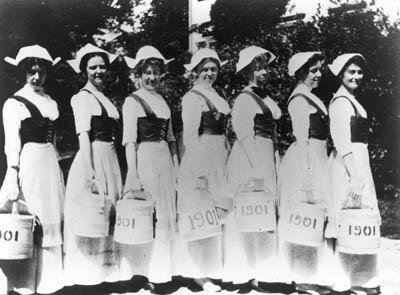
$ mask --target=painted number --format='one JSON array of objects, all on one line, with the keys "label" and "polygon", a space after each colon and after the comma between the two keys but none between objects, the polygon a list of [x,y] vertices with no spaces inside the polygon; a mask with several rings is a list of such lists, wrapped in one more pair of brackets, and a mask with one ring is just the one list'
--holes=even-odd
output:
[{"label": "painted number", "polygon": [[360,236],[362,235],[367,236],[376,236],[376,226],[371,226],[365,225],[367,226],[353,225],[349,225],[348,227],[348,231],[349,235]]},{"label": "painted number", "polygon": [[2,240],[7,242],[9,241],[13,241],[17,242],[18,240],[19,231],[14,231],[6,230],[4,231],[0,230],[0,241]]},{"label": "painted number", "polygon": [[261,204],[255,205],[251,204],[249,205],[241,205],[241,209],[240,211],[242,216],[265,215],[268,215],[269,211],[267,204]]},{"label": "painted number", "polygon": [[129,227],[134,228],[135,226],[135,218],[129,218],[125,217],[117,216],[116,221],[116,225],[119,226],[127,228]]},{"label": "painted number", "polygon": [[289,223],[297,226],[301,226],[307,228],[311,228],[315,229],[317,224],[317,218],[313,218],[308,216],[302,216],[298,214],[291,214],[290,216]]},{"label": "painted number", "polygon": [[219,220],[215,209],[208,209],[204,211],[198,211],[187,215],[190,223],[191,228],[192,232],[194,230],[200,229],[207,225],[210,226],[219,225]]}]

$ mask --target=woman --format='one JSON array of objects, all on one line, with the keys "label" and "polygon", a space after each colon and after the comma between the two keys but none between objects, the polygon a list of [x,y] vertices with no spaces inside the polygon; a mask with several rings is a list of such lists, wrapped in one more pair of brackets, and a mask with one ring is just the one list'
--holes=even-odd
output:
[{"label": "woman", "polygon": [[[232,112],[232,124],[237,137],[228,160],[227,169],[228,188],[232,197],[246,187],[250,181],[257,181],[276,197],[276,177],[273,140],[275,133],[276,121],[281,117],[281,111],[276,102],[269,97],[265,87],[267,82],[269,65],[276,57],[268,50],[255,46],[251,46],[242,50],[239,54],[239,60],[236,66],[238,72],[244,75],[247,80],[248,84],[235,100]],[[267,231],[259,232],[239,232],[234,214],[230,214],[227,221],[225,235],[225,261],[224,265],[225,275],[224,280],[232,281],[236,283],[245,283],[251,280],[254,287],[258,287],[258,280],[272,282],[276,281],[276,271],[275,266],[277,262],[276,234]]]},{"label": "woman", "polygon": [[68,61],[77,73],[82,72],[87,80],[86,84],[71,100],[71,105],[73,110],[76,130],[79,140],[79,150],[75,157],[70,170],[66,187],[65,224],[65,281],[66,285],[80,284],[85,285],[93,285],[105,282],[113,282],[119,279],[117,256],[117,246],[111,234],[103,238],[91,238],[77,235],[74,227],[77,219],[85,218],[81,200],[91,192],[104,193],[113,204],[120,197],[121,187],[121,174],[113,141],[115,129],[114,125],[119,116],[117,109],[103,93],[106,86],[106,75],[109,64],[115,57],[105,51],[88,43],[76,53],[76,59]]},{"label": "woman", "polygon": [[22,294],[47,293],[55,292],[63,287],[62,248],[61,224],[63,219],[64,185],[61,171],[58,164],[57,155],[54,145],[55,121],[59,115],[57,104],[51,97],[47,95],[43,86],[52,66],[59,62],[59,57],[53,60],[46,49],[37,45],[21,47],[15,59],[8,57],[4,58],[7,62],[20,68],[24,75],[25,85],[6,101],[3,108],[3,118],[5,137],[5,151],[7,158],[7,173],[0,192],[0,204],[2,211],[9,210],[12,202],[19,200],[25,201],[28,207],[20,206],[19,211],[23,212],[27,210],[37,217],[35,236],[39,237],[37,233],[41,230],[42,234],[35,243],[33,255],[30,259],[18,260],[0,260],[0,271],[5,275],[0,280],[0,286],[5,292],[13,290]]},{"label": "woman", "polygon": [[[302,203],[313,204],[327,210],[328,214],[331,210],[328,201],[328,171],[327,140],[329,132],[327,109],[321,100],[311,92],[318,85],[321,77],[321,69],[324,58],[320,52],[303,52],[296,54],[290,58],[288,66],[290,76],[296,76],[297,84],[289,98],[288,109],[292,122],[293,132],[296,141],[290,146],[281,162],[279,180],[280,204],[279,212],[280,218],[279,223],[281,264],[284,268],[283,278],[302,283],[329,285],[330,283],[323,271],[329,271],[323,266],[329,252],[324,246],[324,242],[318,247],[305,246],[290,241],[293,237],[287,231],[285,222],[291,209],[290,204],[296,207]],[[312,286],[305,285],[298,288],[312,289]]]},{"label": "woman", "polygon": [[[344,54],[337,57],[329,67],[334,75],[339,78],[341,84],[331,101],[329,109],[330,123],[330,129],[335,149],[332,154],[330,167],[332,184],[332,194],[336,224],[338,226],[339,216],[342,209],[351,208],[357,208],[370,209],[380,223],[380,216],[376,194],[369,161],[368,144],[369,123],[366,111],[358,101],[356,97],[364,76],[365,61],[364,56],[357,54]],[[348,270],[347,275],[342,271],[342,276],[338,276],[339,281],[335,286],[336,290],[346,290],[355,285],[371,288],[368,294],[379,291],[379,283],[377,271],[377,255],[356,255],[339,253],[341,267]],[[350,273],[358,263],[358,278],[351,280]]]},{"label": "woman", "polygon": [[[181,214],[184,207],[196,206],[196,188],[208,189],[212,196],[217,207],[225,208],[225,178],[227,151],[225,132],[225,122],[230,111],[228,103],[217,92],[212,86],[216,80],[221,62],[216,52],[210,49],[200,49],[193,56],[190,64],[186,65],[187,70],[194,72],[197,77],[192,89],[186,93],[182,100],[183,140],[185,149],[179,173],[178,209]],[[221,236],[202,239],[198,241],[183,243],[182,275],[195,278],[196,282],[206,290],[211,291],[220,290],[219,286],[214,285],[207,277],[220,278],[222,267],[222,247]]]},{"label": "woman", "polygon": [[126,280],[136,274],[147,276],[150,282],[149,287],[156,288],[171,280],[173,267],[172,250],[172,243],[175,238],[176,226],[176,173],[178,166],[178,162],[174,137],[172,132],[171,117],[170,109],[162,96],[157,93],[159,89],[161,75],[164,71],[164,65],[167,61],[156,48],[149,46],[143,46],[136,54],[135,62],[132,66],[140,78],[140,89],[136,91],[126,98],[123,107],[123,144],[125,145],[128,168],[124,191],[137,190],[142,186],[144,190],[150,194],[152,199],[155,203],[156,220],[155,225],[155,238],[153,242],[142,245],[127,245],[121,244],[121,272]]}]

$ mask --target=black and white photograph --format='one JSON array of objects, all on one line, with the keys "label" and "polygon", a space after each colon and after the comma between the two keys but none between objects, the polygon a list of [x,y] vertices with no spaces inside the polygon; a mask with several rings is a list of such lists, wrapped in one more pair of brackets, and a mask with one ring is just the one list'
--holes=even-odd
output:
[{"label": "black and white photograph", "polygon": [[127,295],[174,294],[379,295],[400,295],[400,0],[0,0],[0,295]]}]

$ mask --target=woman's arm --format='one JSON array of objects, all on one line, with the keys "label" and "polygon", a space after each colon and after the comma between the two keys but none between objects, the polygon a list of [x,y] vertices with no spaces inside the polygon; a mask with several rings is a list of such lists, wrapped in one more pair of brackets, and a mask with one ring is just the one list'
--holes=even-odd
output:
[{"label": "woman's arm", "polygon": [[86,179],[90,182],[96,178],[95,168],[94,168],[91,143],[89,137],[89,131],[85,131],[78,134],[80,149],[83,161],[86,175]]},{"label": "woman's arm", "polygon": [[178,158],[177,148],[175,136],[173,135],[172,124],[170,119],[169,123],[167,137],[167,139],[169,147],[175,170],[176,176],[178,176],[179,163]]},{"label": "woman's arm", "polygon": [[136,110],[141,107],[133,98],[127,97],[124,102],[122,110],[123,116],[123,138],[122,142],[125,147],[126,158],[127,164],[127,174],[125,182],[124,191],[140,189],[141,185],[139,178],[138,170],[137,155],[137,122],[138,118]]},{"label": "woman's arm", "polygon": [[5,102],[3,109],[3,122],[5,138],[5,151],[7,158],[7,170],[0,192],[0,202],[7,200],[17,200],[19,193],[19,159],[21,148],[21,142],[19,132],[21,124],[21,120],[18,111],[20,107],[18,102],[14,99],[10,99]]}]

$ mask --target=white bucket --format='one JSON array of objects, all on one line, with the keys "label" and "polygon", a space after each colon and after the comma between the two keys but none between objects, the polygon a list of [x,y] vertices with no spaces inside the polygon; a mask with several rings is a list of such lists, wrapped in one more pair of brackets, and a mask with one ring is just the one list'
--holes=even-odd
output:
[{"label": "white bucket", "polygon": [[85,237],[98,238],[105,237],[109,235],[110,214],[112,204],[112,200],[104,195],[104,191],[100,185],[96,180],[96,185],[99,191],[99,194],[92,193],[90,192],[79,200],[77,208],[76,209],[81,213],[76,215],[77,217],[74,222],[74,234]]},{"label": "white bucket", "polygon": [[285,235],[284,239],[289,242],[302,245],[316,247],[320,246],[323,241],[324,224],[327,210],[319,205],[297,202],[289,202],[287,206],[287,211],[282,221],[285,229]]},{"label": "white bucket", "polygon": [[252,192],[241,192],[235,195],[235,216],[238,230],[242,232],[255,232],[276,231],[276,196],[270,192],[262,191],[254,191]]},{"label": "white bucket", "polygon": [[183,240],[186,241],[193,241],[221,235],[222,233],[221,223],[216,210],[215,203],[207,190],[197,190],[194,192],[196,195],[195,201],[182,204],[179,207],[179,231]]},{"label": "white bucket", "polygon": [[344,209],[340,211],[339,217],[338,246],[338,250],[341,252],[353,254],[376,254],[380,246],[380,228],[377,215],[370,209]]},{"label": "white bucket", "polygon": [[[154,239],[154,234],[153,219],[154,209],[153,202],[148,200],[150,197],[142,191],[136,191],[134,192],[130,192],[129,195],[123,196],[121,198],[117,203],[116,208],[116,221],[114,231],[114,240],[117,242],[131,245],[149,243]],[[135,199],[137,197],[140,199]]]},{"label": "white bucket", "polygon": [[[32,231],[34,223],[34,216],[30,215],[22,215],[11,213],[0,213],[0,259],[9,260],[27,259],[32,257],[33,253],[33,233]],[[13,208],[15,208],[15,201],[13,204]]]}]

